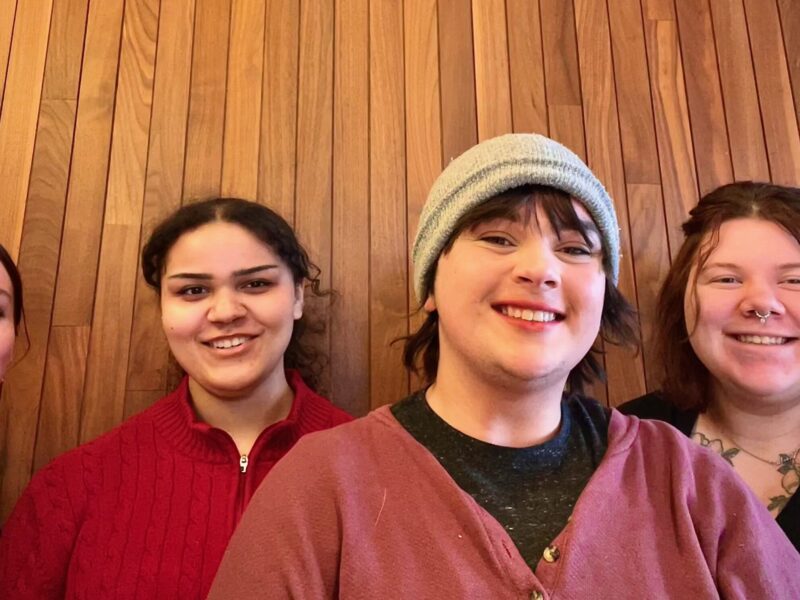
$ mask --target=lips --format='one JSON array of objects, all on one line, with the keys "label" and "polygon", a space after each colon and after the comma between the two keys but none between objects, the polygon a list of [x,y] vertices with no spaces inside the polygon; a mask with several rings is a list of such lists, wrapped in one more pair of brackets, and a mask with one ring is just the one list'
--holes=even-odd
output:
[{"label": "lips", "polygon": [[554,311],[510,305],[499,305],[496,308],[500,313],[508,317],[525,321],[530,322],[548,323],[558,320],[563,320],[563,315]]},{"label": "lips", "polygon": [[739,334],[731,336],[741,343],[766,346],[772,346],[783,345],[796,339],[787,337],[779,336],[753,335],[747,334],[737,335]]},{"label": "lips", "polygon": [[236,335],[234,336],[228,336],[215,338],[212,340],[201,342],[207,346],[215,349],[222,350],[229,349],[238,347],[249,341],[255,337],[250,335]]}]

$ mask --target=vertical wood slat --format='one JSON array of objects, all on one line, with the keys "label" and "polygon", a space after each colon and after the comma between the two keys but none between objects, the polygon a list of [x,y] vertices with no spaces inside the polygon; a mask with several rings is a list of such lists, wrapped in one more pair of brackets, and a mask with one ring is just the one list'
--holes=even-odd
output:
[{"label": "vertical wood slat", "polygon": [[779,11],[786,54],[794,98],[795,110],[798,122],[800,122],[800,10],[797,10],[796,0],[778,0]]},{"label": "vertical wood slat", "polygon": [[405,215],[406,190],[405,179],[406,166],[403,61],[403,16],[402,3],[374,2],[370,6],[369,64],[370,86],[369,142],[370,186],[369,190],[370,232],[369,270],[370,278],[370,326],[369,335],[370,409],[403,397],[409,393],[408,377],[402,365],[401,344],[390,344],[395,339],[408,333],[407,269]]},{"label": "vertical wood slat", "polygon": [[709,0],[717,52],[717,57],[728,132],[730,139],[733,174],[736,179],[765,181],[770,179],[754,76],[750,45],[745,18],[744,7],[741,3],[728,0]]},{"label": "vertical wood slat", "polygon": [[[324,287],[329,287],[331,279],[331,232],[333,129],[333,59],[334,9],[333,0],[325,0],[312,6],[308,2],[301,3],[299,44],[300,48],[299,58],[297,124],[297,160],[295,225],[300,241],[321,270],[320,279]],[[306,295],[304,312],[326,325],[326,332],[312,340],[318,349],[330,358],[330,327],[329,302],[325,299],[317,299]],[[323,390],[330,391],[329,370],[325,370],[320,384]]]},{"label": "vertical wood slat", "polygon": [[[439,0],[433,7],[434,15],[430,17],[438,23],[438,72],[441,113],[439,121],[442,131],[442,166],[478,142],[474,55],[473,46],[473,30],[470,0]],[[428,8],[425,4],[418,4],[413,7],[413,15]]]},{"label": "vertical wood slat", "polygon": [[265,5],[264,0],[232,0],[228,65],[228,77],[224,127],[222,176],[221,195],[253,199],[257,197],[258,185],[261,104],[264,52]]},{"label": "vertical wood slat", "polygon": [[125,4],[118,90],[117,94],[101,249],[97,277],[96,297],[86,374],[81,425],[81,442],[93,439],[120,421],[124,413],[125,391],[137,268],[151,111],[159,6],[157,0],[128,0]]},{"label": "vertical wood slat", "polygon": [[334,156],[333,183],[332,240],[333,245],[331,275],[333,288],[340,294],[333,306],[331,333],[331,348],[332,398],[352,413],[362,415],[369,409],[369,370],[363,367],[369,363],[369,265],[370,243],[369,230],[369,25],[367,0],[337,0],[335,7],[333,150]]},{"label": "vertical wood slat", "polygon": [[55,326],[90,326],[94,304],[95,276],[99,256],[116,89],[124,0],[114,0],[106,2],[91,2],[88,12],[75,132],[64,228],[55,302],[53,322]]},{"label": "vertical wood slat", "polygon": [[750,34],[756,80],[772,181],[779,184],[798,186],[800,170],[800,135],[797,118],[793,104],[792,92],[777,6],[774,0],[759,2],[744,0]]},{"label": "vertical wood slat", "polygon": [[[441,115],[445,112],[444,92],[440,87],[439,74],[443,66],[440,62],[440,47],[439,32],[442,13],[437,16],[436,0],[406,0],[404,4],[404,41],[406,124],[406,221],[408,267],[409,305],[414,311],[419,305],[413,287],[413,267],[411,261],[411,250],[421,210],[430,187],[442,169],[442,155],[447,156],[446,144]],[[425,315],[421,312],[410,317],[409,330],[414,332],[423,321]],[[463,123],[470,135],[477,135],[474,120]],[[417,377],[411,377],[410,388],[417,389],[420,383]],[[458,142],[453,139],[450,143],[453,150]]]},{"label": "vertical wood slat", "polygon": [[513,127],[515,132],[532,132],[546,135],[548,131],[548,122],[545,78],[540,16],[539,0],[507,0],[506,9],[507,15],[510,77]]},{"label": "vertical wood slat", "polygon": [[572,3],[555,0],[540,0],[545,80],[547,84],[546,89],[549,136],[570,148],[580,156],[585,157],[585,141],[582,111],[574,12]]},{"label": "vertical wood slat", "polygon": [[0,179],[3,183],[3,200],[0,204],[0,242],[5,245],[12,257],[17,257],[20,247],[26,198],[30,174],[30,166],[34,145],[52,9],[52,0],[42,0],[37,2],[20,2],[15,15],[14,32],[10,50],[2,110],[0,114],[0,155],[3,159],[0,163]]},{"label": "vertical wood slat", "polygon": [[[147,166],[145,178],[140,248],[144,246],[149,236],[160,221],[181,206],[192,51],[192,37],[195,5],[193,1],[162,3],[158,36],[158,49],[154,83]],[[140,268],[136,275],[136,285],[126,385],[128,391],[166,391],[166,371],[168,347],[162,334],[158,298],[139,274]],[[126,406],[125,413],[131,412]],[[133,395],[137,401],[140,396]]]},{"label": "vertical wood slat", "polygon": [[704,194],[733,179],[729,142],[720,87],[713,29],[708,0],[676,0],[681,51],[686,79],[686,89],[691,122],[700,194]]},{"label": "vertical wood slat", "polygon": [[[684,75],[679,46],[677,26],[673,14],[669,13],[670,18],[662,20],[645,20],[644,26],[658,155],[670,250],[672,257],[678,252],[682,239],[680,227],[697,198],[697,184],[694,155],[684,80]],[[650,7],[656,4],[654,0],[644,0],[643,8],[646,15],[665,13]]]},{"label": "vertical wood slat", "polygon": [[299,3],[294,0],[269,0],[266,7],[265,48],[261,122],[261,137],[257,196],[260,203],[268,205],[284,217],[290,224],[294,222],[295,207],[297,123],[299,34]]},{"label": "vertical wood slat", "polygon": [[62,453],[74,448],[79,442],[80,418],[80,401],[83,393],[85,366],[87,360],[90,330],[88,325],[82,326],[55,326],[51,329],[46,362],[46,368],[42,396],[42,406],[37,438],[33,468],[37,470]]},{"label": "vertical wood slat", "polygon": [[0,4],[0,107],[2,104],[2,100],[5,88],[8,60],[10,55],[15,16],[17,8],[18,0],[8,0]]},{"label": "vertical wood slat", "polygon": [[193,40],[191,81],[187,130],[183,193],[186,200],[196,200],[219,195],[221,187],[223,154],[223,138],[231,9],[231,0],[218,0],[213,2],[199,2],[196,7]]},{"label": "vertical wood slat", "polygon": [[511,92],[506,21],[505,0],[473,0],[472,12],[473,20],[478,131],[480,141],[512,131],[511,100]]},{"label": "vertical wood slat", "polygon": [[[589,0],[575,0],[576,31],[581,79],[588,165],[605,185],[614,201],[620,228],[622,258],[620,262],[619,288],[633,303],[636,299],[636,282],[633,268],[625,180],[619,131],[618,111],[614,85],[608,17],[605,7]],[[608,376],[608,398],[612,406],[644,393],[645,389],[643,360],[640,354],[631,355],[630,351],[606,343],[605,365]]]},{"label": "vertical wood slat", "polygon": [[656,389],[660,386],[661,371],[651,354],[653,328],[657,318],[656,307],[659,282],[663,280],[669,266],[669,248],[663,202],[661,197],[660,176],[642,19],[640,0],[619,0],[608,4],[609,18],[620,124],[620,135],[630,223],[630,238],[636,283],[636,294],[644,351],[645,377],[648,391]]}]

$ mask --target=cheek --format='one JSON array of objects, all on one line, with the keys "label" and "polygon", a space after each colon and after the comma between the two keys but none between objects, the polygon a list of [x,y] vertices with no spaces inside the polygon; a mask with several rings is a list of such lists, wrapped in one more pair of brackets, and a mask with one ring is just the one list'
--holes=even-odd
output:
[{"label": "cheek", "polygon": [[193,305],[181,305],[171,302],[162,302],[161,311],[161,317],[162,327],[167,338],[170,342],[194,335],[201,327],[203,320],[203,312]]},{"label": "cheek", "polygon": [[[13,325],[9,322],[0,324],[0,370],[9,362],[13,353],[15,341],[15,335]],[[0,377],[2,376],[2,372],[0,372]]]}]

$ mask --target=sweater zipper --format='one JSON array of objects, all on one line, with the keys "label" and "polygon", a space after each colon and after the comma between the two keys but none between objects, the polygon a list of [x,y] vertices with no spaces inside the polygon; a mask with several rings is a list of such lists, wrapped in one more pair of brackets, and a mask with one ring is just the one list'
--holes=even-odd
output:
[{"label": "sweater zipper", "polygon": [[248,458],[247,454],[242,454],[239,461],[240,471],[243,475],[244,474],[246,473],[249,461]]},{"label": "sweater zipper", "polygon": [[246,487],[246,474],[249,462],[249,457],[245,454],[241,454],[239,461],[240,474],[237,487],[237,493],[235,511],[235,523],[238,523],[244,510]]}]

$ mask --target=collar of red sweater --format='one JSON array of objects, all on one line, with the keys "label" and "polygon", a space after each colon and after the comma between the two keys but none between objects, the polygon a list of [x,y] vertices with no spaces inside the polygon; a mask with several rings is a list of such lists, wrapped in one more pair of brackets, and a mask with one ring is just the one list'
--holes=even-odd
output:
[{"label": "collar of red sweater", "polygon": [[[152,419],[155,427],[175,448],[195,459],[217,463],[228,462],[239,457],[234,441],[227,432],[200,421],[194,412],[188,386],[188,375],[174,391],[138,417]],[[250,458],[269,458],[272,454],[276,459],[284,454],[303,434],[330,426],[330,403],[310,389],[296,370],[286,370],[287,380],[295,394],[290,411],[286,418],[270,425],[261,433],[248,454]]]}]

